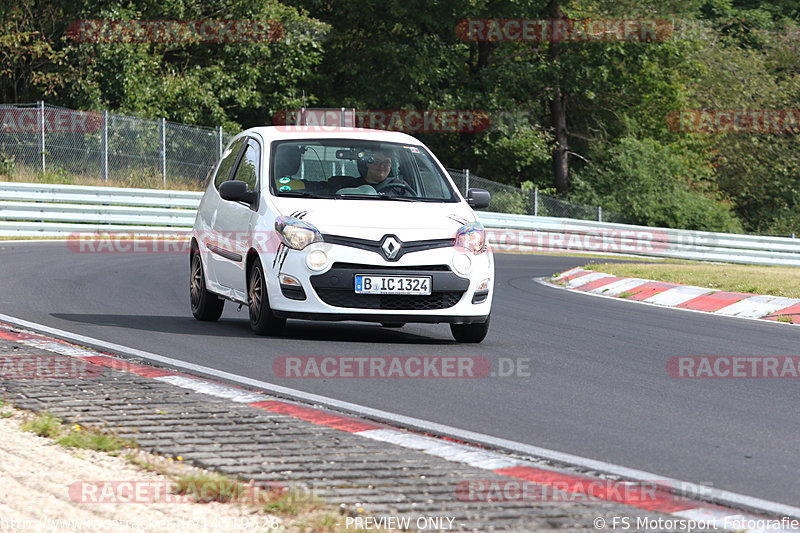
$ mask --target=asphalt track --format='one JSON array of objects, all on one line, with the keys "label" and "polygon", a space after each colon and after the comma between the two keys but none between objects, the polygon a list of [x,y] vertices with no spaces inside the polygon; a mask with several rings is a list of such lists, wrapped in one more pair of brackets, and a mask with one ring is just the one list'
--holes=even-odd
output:
[{"label": "asphalt track", "polygon": [[[533,279],[587,263],[583,257],[497,254],[497,282],[490,334],[481,346],[454,344],[447,325],[410,325],[395,331],[364,323],[322,323],[290,321],[283,338],[262,338],[251,335],[246,312],[229,303],[220,323],[195,322],[188,308],[188,258],[181,254],[84,254],[71,252],[64,243],[0,243],[0,313],[245,376],[383,410],[607,462],[795,506],[800,505],[800,478],[798,381],[790,379],[713,379],[681,380],[670,377],[665,368],[669,357],[685,355],[799,355],[800,328],[654,307],[572,293],[539,285]],[[475,379],[285,379],[273,374],[272,360],[286,355],[464,355],[490,358],[531,358],[531,376]]]}]

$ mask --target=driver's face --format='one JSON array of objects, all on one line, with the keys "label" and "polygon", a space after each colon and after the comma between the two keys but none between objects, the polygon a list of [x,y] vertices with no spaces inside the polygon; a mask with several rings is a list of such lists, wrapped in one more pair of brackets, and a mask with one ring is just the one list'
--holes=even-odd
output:
[{"label": "driver's face", "polygon": [[373,162],[367,164],[367,173],[364,179],[369,183],[377,184],[385,180],[391,170],[392,162],[391,156],[381,152],[375,152],[373,155]]}]

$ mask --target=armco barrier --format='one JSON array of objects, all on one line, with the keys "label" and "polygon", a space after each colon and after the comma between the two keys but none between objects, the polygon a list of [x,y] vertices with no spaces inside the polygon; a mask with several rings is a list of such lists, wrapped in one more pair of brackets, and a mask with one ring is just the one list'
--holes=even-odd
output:
[{"label": "armco barrier", "polygon": [[[480,212],[478,217],[488,230],[490,241],[496,251],[553,251],[603,253],[617,253],[650,257],[700,260],[762,265],[800,266],[800,239],[680,230],[562,218]],[[199,192],[0,182],[0,236],[64,236],[77,233],[118,232],[142,234],[177,233],[188,232],[193,224],[196,211],[203,193]]]},{"label": "armco barrier", "polygon": [[189,231],[193,225],[202,192],[47,184],[0,182],[0,236],[62,236],[78,232],[116,232],[157,234],[167,232],[172,233]]}]

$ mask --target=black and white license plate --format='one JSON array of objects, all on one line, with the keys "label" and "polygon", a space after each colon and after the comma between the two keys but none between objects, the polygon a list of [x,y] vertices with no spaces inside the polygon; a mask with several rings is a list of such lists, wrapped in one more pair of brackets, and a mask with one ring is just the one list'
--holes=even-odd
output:
[{"label": "black and white license plate", "polygon": [[355,274],[355,293],[360,294],[386,294],[409,295],[427,295],[431,294],[431,277],[427,276],[393,276],[373,275]]}]

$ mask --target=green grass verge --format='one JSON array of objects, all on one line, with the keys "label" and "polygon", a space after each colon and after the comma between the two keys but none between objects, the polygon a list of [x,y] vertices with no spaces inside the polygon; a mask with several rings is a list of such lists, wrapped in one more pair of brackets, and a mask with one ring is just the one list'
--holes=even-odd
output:
[{"label": "green grass verge", "polygon": [[22,429],[33,433],[41,437],[56,438],[62,430],[62,423],[60,419],[48,413],[41,413],[33,418],[22,423]]},{"label": "green grass verge", "polygon": [[162,176],[137,170],[128,172],[122,179],[110,179],[106,181],[95,175],[82,175],[69,173],[59,168],[42,173],[40,169],[12,165],[4,172],[0,172],[0,181],[51,184],[80,185],[138,188],[200,191],[204,190],[207,183],[206,179],[199,180],[183,177],[170,177],[165,184]]},{"label": "green grass verge", "polygon": [[108,452],[114,452],[123,448],[132,448],[136,446],[134,442],[119,437],[109,432],[94,428],[84,427],[77,424],[70,426],[64,425],[61,419],[48,413],[40,413],[22,423],[21,428],[25,431],[32,432],[38,436],[52,438],[59,444],[65,447],[93,450]]},{"label": "green grass verge", "polygon": [[634,277],[674,283],[704,287],[726,291],[768,295],[795,298],[800,298],[800,267],[789,267],[696,263],[589,263],[582,268],[623,277]]}]

